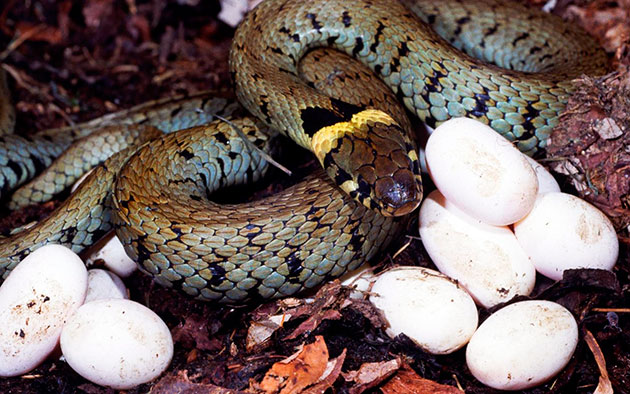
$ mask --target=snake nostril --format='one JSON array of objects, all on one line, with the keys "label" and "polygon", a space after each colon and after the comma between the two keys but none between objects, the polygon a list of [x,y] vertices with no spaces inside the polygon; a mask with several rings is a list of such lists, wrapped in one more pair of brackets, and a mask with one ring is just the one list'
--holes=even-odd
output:
[{"label": "snake nostril", "polygon": [[418,187],[417,179],[411,171],[402,169],[395,172],[392,176],[379,179],[375,185],[375,192],[377,196],[383,203],[384,207],[391,216],[402,216],[414,210],[419,205],[421,198],[421,191]]}]

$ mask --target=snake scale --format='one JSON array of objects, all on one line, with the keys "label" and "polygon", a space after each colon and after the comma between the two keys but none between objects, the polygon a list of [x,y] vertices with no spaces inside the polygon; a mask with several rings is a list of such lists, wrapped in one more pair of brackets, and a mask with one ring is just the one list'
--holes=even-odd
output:
[{"label": "snake scale", "polygon": [[[42,132],[25,140],[11,134],[14,117],[4,82],[0,89],[0,187],[2,197],[51,162],[74,141],[79,140],[51,166],[51,170],[13,194],[12,207],[48,199],[94,164],[103,162],[51,217],[16,235],[0,239],[0,272],[5,276],[29,252],[48,242],[64,243],[78,252],[114,226],[129,255],[161,284],[176,287],[197,298],[231,303],[290,295],[355,268],[387,245],[404,228],[408,214],[420,204],[422,192],[417,153],[406,114],[397,101],[433,128],[451,117],[468,116],[490,125],[528,155],[543,152],[547,140],[573,90],[571,79],[582,74],[601,74],[605,69],[606,55],[585,32],[550,15],[507,1],[357,0],[266,0],[248,15],[236,31],[230,55],[230,67],[238,101],[257,118],[240,117],[244,111],[233,102],[205,94],[146,105],[96,120],[81,127]],[[219,188],[259,179],[268,165],[255,147],[267,150],[278,133],[292,138],[299,145],[315,153],[324,170],[275,195],[245,204],[215,204],[209,196]],[[42,141],[52,141],[59,134],[59,147],[45,148]],[[213,119],[216,114],[231,119],[231,124]],[[77,162],[71,151],[90,159]],[[93,130],[103,124],[114,124],[104,131]],[[246,137],[237,135],[233,126],[240,128]]]}]

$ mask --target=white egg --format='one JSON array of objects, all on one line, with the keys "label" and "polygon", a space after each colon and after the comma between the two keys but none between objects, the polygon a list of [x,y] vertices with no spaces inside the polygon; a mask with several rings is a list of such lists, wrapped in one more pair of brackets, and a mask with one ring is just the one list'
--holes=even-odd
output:
[{"label": "white egg", "polygon": [[364,264],[364,265],[353,271],[348,272],[339,278],[342,285],[351,287],[355,290],[350,294],[350,298],[354,298],[356,299],[363,298],[376,278],[372,271],[372,267],[368,264]]},{"label": "white egg", "polygon": [[88,272],[88,288],[84,303],[90,302],[98,299],[119,298],[123,298],[128,299],[128,292],[122,280],[115,274],[106,270],[100,269],[90,269]]},{"label": "white egg", "polygon": [[419,212],[419,231],[422,242],[432,260],[441,272],[458,281],[473,297],[475,301],[486,308],[509,300],[517,295],[528,295],[533,289],[535,282],[535,268],[509,228],[505,226],[499,227],[486,224],[467,215],[447,200],[437,189],[426,197]]},{"label": "white egg", "polygon": [[155,379],[169,366],[173,353],[173,343],[170,331],[160,317],[148,308],[138,303],[125,299],[103,299],[84,304],[67,323],[63,329],[60,342],[63,355],[70,366],[83,377],[97,384],[117,389],[128,389]]},{"label": "white egg", "polygon": [[619,251],[618,239],[614,227],[608,218],[594,206],[575,196],[564,193],[547,193],[539,196],[532,211],[523,219],[514,225],[514,231],[519,242],[530,257],[537,270],[542,274],[550,278],[557,280],[561,279],[564,270],[574,268],[597,268],[611,270],[616,262]]},{"label": "white egg", "polygon": [[466,362],[472,374],[485,385],[502,390],[521,390],[536,386],[548,380],[558,373],[569,361],[576,347],[578,340],[578,329],[574,318],[570,312],[560,305],[549,301],[524,301],[512,304],[496,312],[481,324],[471,339],[466,350]]},{"label": "white egg", "polygon": [[454,118],[437,127],[428,140],[425,151],[428,170],[436,186],[449,200],[466,213],[489,224],[498,225],[510,224],[524,217],[531,210],[538,190],[536,174],[527,160],[511,143],[488,126],[474,120],[465,118]]},{"label": "white egg", "polygon": [[403,333],[426,351],[435,354],[448,354],[464,346],[473,334],[477,326],[478,316],[475,304],[471,297],[453,281],[436,271],[420,267],[399,267],[379,274],[372,288],[370,300],[383,314],[390,326],[386,331],[391,338]]},{"label": "white egg", "polygon": [[85,259],[87,265],[90,266],[94,264],[97,260],[103,260],[105,267],[114,273],[123,278],[130,276],[137,268],[137,264],[127,255],[122,244],[113,230],[97,243],[88,249],[85,254],[86,258]]},{"label": "white egg", "polygon": [[69,249],[63,246],[50,244],[39,248],[19,263],[9,275],[0,288],[0,376],[16,376],[27,372],[38,366],[56,348],[64,323],[83,303],[87,288],[87,270],[79,257]]},{"label": "white egg", "polygon": [[525,154],[524,156],[530,164],[534,170],[536,174],[538,182],[538,193],[540,194],[550,192],[559,192],[561,191],[560,187],[558,183],[550,172],[543,166],[535,160]]}]

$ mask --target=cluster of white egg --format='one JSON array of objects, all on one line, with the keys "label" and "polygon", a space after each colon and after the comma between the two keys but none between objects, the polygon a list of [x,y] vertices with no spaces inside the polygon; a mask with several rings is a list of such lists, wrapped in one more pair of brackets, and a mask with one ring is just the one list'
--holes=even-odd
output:
[{"label": "cluster of white egg", "polygon": [[24,259],[10,274],[0,288],[0,376],[5,377],[22,375],[35,368],[47,358],[58,356],[58,344],[65,360],[74,370],[87,379],[97,384],[117,389],[127,389],[152,380],[161,374],[169,365],[173,354],[173,343],[170,331],[164,322],[149,308],[128,299],[128,292],[120,278],[112,272],[100,269],[87,270],[81,258],[64,246],[51,244],[39,248]]},{"label": "cluster of white egg", "polygon": [[389,325],[387,332],[392,338],[402,332],[427,351],[436,354],[450,353],[468,344],[465,355],[469,369],[478,380],[491,387],[506,390],[524,389],[543,383],[563,369],[574,352],[578,339],[577,323],[571,313],[560,305],[547,301],[526,301],[514,303],[496,312],[478,327],[476,304],[486,308],[508,301],[518,295],[529,295],[535,285],[536,271],[555,280],[561,279],[564,270],[572,268],[612,269],[617,259],[619,246],[615,231],[609,219],[595,207],[576,197],[561,192],[557,182],[543,167],[514,148],[512,144],[482,123],[467,118],[457,118],[446,122],[435,130],[427,142],[426,153],[427,168],[438,189],[427,196],[419,212],[419,233],[426,250],[440,272],[418,267],[401,267],[383,273],[376,278],[364,273],[358,283],[365,290],[371,282],[370,301],[381,310]]}]

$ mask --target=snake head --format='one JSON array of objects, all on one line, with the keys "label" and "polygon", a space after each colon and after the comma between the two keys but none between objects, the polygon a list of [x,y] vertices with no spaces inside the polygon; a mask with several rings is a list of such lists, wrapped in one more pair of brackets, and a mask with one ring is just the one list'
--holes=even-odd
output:
[{"label": "snake head", "polygon": [[381,111],[369,109],[356,113],[348,122],[341,122],[322,128],[312,138],[313,150],[324,168],[338,186],[361,204],[386,216],[401,216],[409,213],[419,206],[422,198],[422,187],[418,157],[413,145],[401,127],[388,115]]}]

